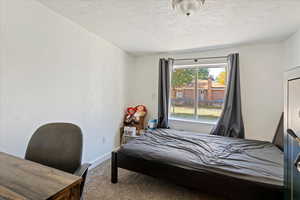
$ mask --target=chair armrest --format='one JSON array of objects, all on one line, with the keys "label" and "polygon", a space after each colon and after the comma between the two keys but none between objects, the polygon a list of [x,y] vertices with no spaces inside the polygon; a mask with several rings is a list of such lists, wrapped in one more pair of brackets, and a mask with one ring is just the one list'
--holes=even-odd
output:
[{"label": "chair armrest", "polygon": [[86,164],[82,164],[74,173],[74,175],[78,176],[83,177],[85,173],[86,173],[88,169],[91,165],[92,164],[84,163]]}]

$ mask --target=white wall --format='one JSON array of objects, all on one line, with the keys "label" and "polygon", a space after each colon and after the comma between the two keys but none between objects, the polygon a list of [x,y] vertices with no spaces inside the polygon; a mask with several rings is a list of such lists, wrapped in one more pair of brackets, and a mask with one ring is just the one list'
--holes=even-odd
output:
[{"label": "white wall", "polygon": [[[246,138],[252,139],[271,140],[275,132],[280,116],[283,111],[283,61],[282,62],[283,47],[283,43],[275,43],[271,44],[259,44],[240,46],[233,48],[216,50],[196,53],[171,55],[163,55],[143,56],[137,58],[135,66],[131,68],[130,97],[127,104],[144,104],[148,106],[150,113],[150,117],[157,117],[157,104],[158,70],[158,63],[159,57],[173,57],[177,58],[215,56],[223,56],[237,51],[240,55],[241,84],[242,96],[242,105],[246,134]],[[180,129],[192,130],[202,132],[210,132],[211,126],[200,124],[173,123],[170,126]]]},{"label": "white wall", "polygon": [[[239,46],[234,48],[186,54],[142,56],[136,59],[106,41],[87,31],[78,25],[59,15],[33,0],[0,0],[0,149],[19,156],[23,156],[29,139],[36,128],[42,124],[55,121],[64,121],[76,123],[81,127],[84,133],[84,161],[92,161],[111,151],[118,143],[118,128],[122,118],[125,100],[128,104],[144,104],[148,106],[150,117],[157,117],[158,57],[195,57],[225,55],[234,52],[240,52],[243,112],[247,138],[271,140],[277,125],[282,108],[282,73],[285,66],[295,66],[300,65],[300,35],[300,31],[285,42],[286,64],[282,58],[282,43]],[[209,132],[211,126],[200,124],[172,123],[173,127],[180,129],[188,129],[203,132]]]},{"label": "white wall", "polygon": [[285,69],[287,70],[295,67],[300,66],[300,30],[299,28],[298,32],[294,33],[291,37],[286,40],[284,44],[285,54]]},{"label": "white wall", "polygon": [[5,0],[1,14],[4,18],[1,25],[4,30],[4,36],[1,34],[1,41],[4,41],[4,62],[0,67],[0,145],[5,151],[23,157],[28,142],[32,134],[40,125],[50,122],[72,122],[80,126],[84,134],[84,161],[92,161],[111,151],[118,143],[118,128],[122,120],[126,91],[126,69],[133,62],[131,56],[106,41],[87,31],[78,25],[50,10],[34,0]]}]

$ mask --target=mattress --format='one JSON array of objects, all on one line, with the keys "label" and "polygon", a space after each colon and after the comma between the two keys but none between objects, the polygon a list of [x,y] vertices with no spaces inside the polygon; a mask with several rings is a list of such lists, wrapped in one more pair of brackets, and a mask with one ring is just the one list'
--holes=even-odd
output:
[{"label": "mattress", "polygon": [[122,146],[118,152],[128,156],[178,167],[203,173],[211,173],[223,175],[245,180],[258,183],[271,185],[277,187],[283,187],[283,152],[270,142],[231,138],[191,132],[179,131],[171,129],[158,129],[154,130],[146,131],[144,135],[133,140]]}]

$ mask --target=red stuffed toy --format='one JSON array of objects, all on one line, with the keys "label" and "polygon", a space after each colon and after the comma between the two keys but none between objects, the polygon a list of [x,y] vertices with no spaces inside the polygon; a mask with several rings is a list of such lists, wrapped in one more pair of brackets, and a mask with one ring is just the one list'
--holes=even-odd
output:
[{"label": "red stuffed toy", "polygon": [[129,126],[134,124],[134,115],[136,112],[136,108],[134,107],[128,107],[126,110],[126,112],[124,120],[124,125]]}]

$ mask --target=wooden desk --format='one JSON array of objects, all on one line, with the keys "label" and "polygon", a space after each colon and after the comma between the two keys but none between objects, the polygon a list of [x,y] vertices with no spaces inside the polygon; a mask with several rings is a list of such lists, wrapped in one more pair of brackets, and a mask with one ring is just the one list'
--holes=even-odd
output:
[{"label": "wooden desk", "polygon": [[80,190],[81,178],[61,171],[29,161],[22,159],[0,152],[0,200],[80,200]]}]

